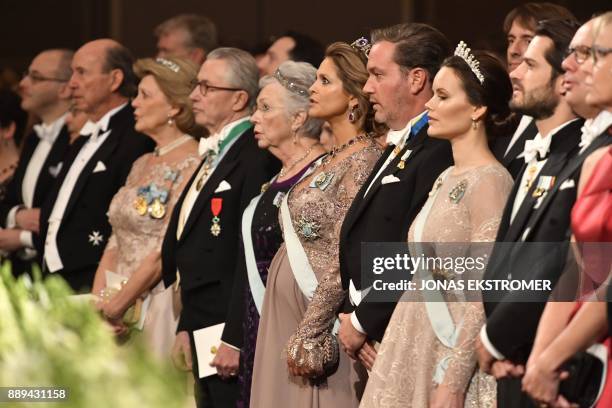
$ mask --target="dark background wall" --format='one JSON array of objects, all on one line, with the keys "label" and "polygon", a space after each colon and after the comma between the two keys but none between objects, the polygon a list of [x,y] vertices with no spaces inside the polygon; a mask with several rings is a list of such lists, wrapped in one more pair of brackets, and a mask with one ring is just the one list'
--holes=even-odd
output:
[{"label": "dark background wall", "polygon": [[[463,39],[474,48],[485,47],[503,50],[504,42],[501,27],[504,16],[511,8],[525,1],[515,0],[475,0],[461,1],[439,0],[246,0],[237,1],[227,0],[208,1],[197,0],[0,0],[0,68],[10,67],[20,72],[25,69],[33,56],[41,50],[54,47],[66,47],[75,49],[88,40],[109,36],[121,41],[139,57],[153,55],[156,42],[152,32],[158,23],[178,13],[193,12],[206,14],[217,23],[222,44],[250,48],[288,29],[309,33],[325,43],[338,40],[349,41],[366,34],[371,28],[393,24],[404,21],[418,21],[430,23],[445,32],[453,42]],[[582,19],[587,19],[593,12],[611,9],[609,0],[559,0],[555,3],[566,6]]]}]

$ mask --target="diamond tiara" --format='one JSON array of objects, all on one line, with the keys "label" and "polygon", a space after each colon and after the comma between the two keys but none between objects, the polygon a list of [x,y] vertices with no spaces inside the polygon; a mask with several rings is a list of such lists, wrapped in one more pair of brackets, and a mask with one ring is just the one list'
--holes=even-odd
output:
[{"label": "diamond tiara", "polygon": [[304,87],[294,82],[287,78],[281,73],[280,69],[276,69],[274,76],[282,86],[289,90],[289,91],[304,97],[309,97],[309,90]]},{"label": "diamond tiara", "polygon": [[157,58],[155,61],[159,64],[160,64],[166,67],[176,73],[180,72],[180,67],[175,63],[171,61],[164,58]]},{"label": "diamond tiara", "polygon": [[481,72],[479,68],[479,61],[471,53],[471,49],[467,47],[467,45],[464,41],[460,41],[455,50],[454,55],[458,56],[464,60],[468,65],[481,84],[485,83],[484,82],[484,77]]},{"label": "diamond tiara", "polygon": [[366,59],[369,55],[370,49],[371,49],[371,45],[368,40],[364,37],[360,37],[360,38],[351,43],[351,47],[356,50],[362,52],[366,57]]}]

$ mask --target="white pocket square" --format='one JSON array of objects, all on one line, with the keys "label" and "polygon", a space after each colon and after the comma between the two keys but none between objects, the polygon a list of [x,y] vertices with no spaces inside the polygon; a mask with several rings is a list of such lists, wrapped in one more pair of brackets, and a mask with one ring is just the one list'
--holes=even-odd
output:
[{"label": "white pocket square", "polygon": [[400,181],[400,179],[391,174],[386,176],[381,180],[381,184],[386,184],[395,183]]},{"label": "white pocket square", "polygon": [[559,188],[559,190],[563,190],[576,187],[575,186],[575,183],[573,179],[569,179],[565,181],[564,181]]},{"label": "white pocket square", "polygon": [[231,188],[231,186],[227,181],[223,180],[224,181],[220,182],[214,193],[218,193],[232,189]]},{"label": "white pocket square", "polygon": [[106,170],[106,167],[102,161],[98,161],[93,171],[93,173],[101,172]]}]

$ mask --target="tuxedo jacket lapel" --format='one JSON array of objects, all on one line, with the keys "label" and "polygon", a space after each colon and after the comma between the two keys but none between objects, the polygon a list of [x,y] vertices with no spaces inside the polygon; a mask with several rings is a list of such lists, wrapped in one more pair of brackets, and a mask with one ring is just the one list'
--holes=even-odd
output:
[{"label": "tuxedo jacket lapel", "polygon": [[380,165],[376,166],[376,168],[362,187],[362,189],[357,196],[357,198],[363,198],[357,201],[358,206],[351,219],[351,223],[347,225],[346,231],[348,232],[352,223],[359,218],[362,213],[368,206],[370,202],[382,185],[382,180],[386,175],[395,174],[400,171],[411,171],[409,168],[400,170],[397,166],[403,154],[408,150],[412,150],[410,157],[406,160],[410,161],[410,158],[417,154],[422,147],[424,138],[427,137],[427,126],[424,126],[418,134],[410,139],[404,146],[398,155],[389,163],[376,180],[365,197],[363,195],[373,178],[378,172],[395,147],[391,146],[387,147],[384,154],[379,160]]},{"label": "tuxedo jacket lapel", "polygon": [[113,130],[99,148],[82,170],[78,178],[74,188],[71,194],[70,199],[66,208],[64,218],[69,214],[76,202],[88,179],[93,172],[98,162],[108,163],[108,160],[112,153],[116,148],[118,144],[118,135]]},{"label": "tuxedo jacket lapel", "polygon": [[525,144],[526,140],[532,140],[538,132],[535,122],[535,120],[532,120],[512,146],[508,152],[503,158],[502,164],[507,167],[517,156],[521,154],[524,149]]},{"label": "tuxedo jacket lapel", "polygon": [[179,240],[180,242],[187,236],[200,214],[203,210],[221,181],[223,181],[231,171],[235,168],[238,163],[236,159],[229,161],[225,157],[222,161],[212,173],[199,193],[193,206],[189,214]]},{"label": "tuxedo jacket lapel", "polygon": [[[221,161],[212,172],[202,189],[199,193],[187,219],[179,240],[180,242],[186,237],[198,218],[201,212],[221,181],[225,179],[235,167],[238,163],[239,154],[242,148],[247,141],[246,134],[248,138],[249,131],[245,131],[231,147]],[[202,163],[192,178],[191,182],[187,184],[180,203],[176,205],[179,211],[188,190],[193,183],[203,163]]]},{"label": "tuxedo jacket lapel", "polygon": [[16,169],[11,183],[14,183],[16,191],[16,195],[19,202],[23,202],[22,191],[22,185],[25,174],[27,167],[36,148],[40,140],[34,131],[27,136],[24,146],[19,159],[19,163],[17,169]]},{"label": "tuxedo jacket lapel", "polygon": [[[561,163],[565,165],[558,172],[558,176],[553,187],[543,200],[537,211],[533,215],[528,225],[536,225],[544,214],[563,183],[574,174],[574,172],[580,168],[588,155],[600,147],[612,143],[612,136],[605,134],[597,138],[580,154],[572,159],[570,159],[568,164],[566,155],[562,156],[565,160]],[[574,187],[577,189],[577,185]]]}]

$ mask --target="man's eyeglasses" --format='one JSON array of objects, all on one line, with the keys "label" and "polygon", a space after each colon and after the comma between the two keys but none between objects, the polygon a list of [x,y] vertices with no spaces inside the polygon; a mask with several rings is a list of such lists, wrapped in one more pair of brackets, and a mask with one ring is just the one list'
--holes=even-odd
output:
[{"label": "man's eyeglasses", "polygon": [[23,78],[28,77],[29,77],[31,81],[35,83],[38,82],[48,81],[59,82],[68,82],[69,80],[70,79],[52,77],[48,77],[35,73],[27,71],[26,70],[23,74]]},{"label": "man's eyeglasses", "polygon": [[576,63],[580,65],[584,63],[591,55],[591,48],[587,46],[579,45],[581,46],[571,47],[567,49],[566,56],[567,58],[573,54],[575,59]]},{"label": "man's eyeglasses", "polygon": [[612,53],[612,48],[607,48],[601,47],[597,45],[593,45],[593,46],[590,51],[593,58],[594,63],[597,63],[599,59],[603,59],[604,58],[611,53]]},{"label": "man's eyeglasses", "polygon": [[210,85],[205,81],[200,81],[198,82],[194,82],[193,87],[195,88],[199,88],[200,93],[202,96],[206,96],[206,95],[210,90],[217,91],[241,91],[244,89],[239,88],[223,87]]}]

